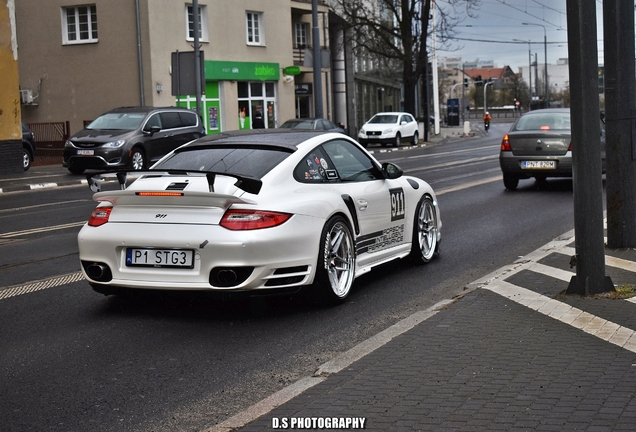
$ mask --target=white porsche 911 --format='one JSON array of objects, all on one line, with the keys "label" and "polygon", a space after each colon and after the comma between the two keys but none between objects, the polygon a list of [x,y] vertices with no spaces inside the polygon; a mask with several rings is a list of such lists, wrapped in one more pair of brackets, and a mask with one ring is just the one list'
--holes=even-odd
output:
[{"label": "white porsche 911", "polygon": [[[269,129],[223,133],[197,139],[168,154],[147,171],[99,173],[88,177],[98,205],[78,236],[79,254],[84,275],[95,291],[108,295],[136,289],[237,291],[305,288],[325,302],[336,303],[346,299],[355,278],[390,260],[409,257],[420,263],[428,263],[439,250],[442,223],[435,193],[424,180],[404,175],[398,166],[390,163],[379,164],[360,144],[340,133]],[[110,191],[103,190],[111,180],[120,186]]]}]

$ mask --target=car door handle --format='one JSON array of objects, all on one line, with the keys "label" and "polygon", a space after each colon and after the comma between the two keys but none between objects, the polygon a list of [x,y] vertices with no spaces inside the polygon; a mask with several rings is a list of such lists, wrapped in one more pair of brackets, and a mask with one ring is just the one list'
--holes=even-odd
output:
[{"label": "car door handle", "polygon": [[364,199],[358,199],[357,202],[358,208],[360,211],[364,211],[367,209],[368,205],[368,201]]}]

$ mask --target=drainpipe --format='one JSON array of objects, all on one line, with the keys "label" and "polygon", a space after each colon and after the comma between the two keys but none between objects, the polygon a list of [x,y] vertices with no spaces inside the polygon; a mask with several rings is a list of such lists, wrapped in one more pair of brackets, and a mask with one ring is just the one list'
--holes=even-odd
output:
[{"label": "drainpipe", "polygon": [[142,55],[141,36],[140,21],[139,0],[135,0],[136,23],[137,39],[137,44],[138,66],[139,75],[140,97],[140,105],[145,106],[144,82],[143,71]]}]

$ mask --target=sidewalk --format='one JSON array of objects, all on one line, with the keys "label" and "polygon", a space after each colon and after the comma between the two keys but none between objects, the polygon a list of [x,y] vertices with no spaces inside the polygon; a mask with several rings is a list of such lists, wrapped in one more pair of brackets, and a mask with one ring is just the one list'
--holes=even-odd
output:
[{"label": "sidewalk", "polygon": [[75,175],[70,173],[67,169],[62,167],[61,164],[48,165],[33,166],[26,172],[14,174],[0,174],[0,195],[3,193],[33,190],[63,186],[87,184],[86,175]]},{"label": "sidewalk", "polygon": [[[208,431],[266,431],[284,423],[297,429],[316,430],[335,424],[351,431],[363,421],[365,430],[382,431],[420,430],[425,431],[463,430],[478,431],[508,430],[542,431],[582,430],[591,431],[636,431],[636,299],[586,298],[563,295],[575,270],[568,266],[574,251],[574,234],[573,230],[514,263],[468,285],[463,296],[439,304],[428,310],[418,312],[319,368],[315,373]],[[606,250],[606,272],[618,287],[636,283],[636,250]]]}]

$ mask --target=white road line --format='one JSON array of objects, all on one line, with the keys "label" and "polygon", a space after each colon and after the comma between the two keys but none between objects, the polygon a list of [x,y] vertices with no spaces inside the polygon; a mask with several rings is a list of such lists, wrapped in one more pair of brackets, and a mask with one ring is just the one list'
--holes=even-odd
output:
[{"label": "white road line", "polygon": [[466,159],[462,160],[443,163],[434,165],[418,167],[416,168],[411,168],[403,170],[405,172],[422,171],[429,170],[437,168],[442,168],[478,162],[481,162],[499,158],[499,155],[490,155],[492,156],[487,156],[476,158]]},{"label": "white road line", "polygon": [[534,263],[531,268],[532,271],[546,275],[563,281],[570,282],[571,278],[576,275],[576,273],[559,269],[557,268],[541,264],[542,263]]},{"label": "white road line", "polygon": [[84,279],[82,272],[78,272],[55,277],[38,281],[29,282],[24,284],[11,286],[4,288],[0,288],[0,300],[41,290],[68,284],[79,281]]},{"label": "white road line", "polygon": [[[606,265],[617,268],[622,269],[627,271],[636,272],[636,262],[631,261],[606,255],[605,260]],[[576,249],[571,247],[565,247],[561,249],[563,254],[570,255],[576,255]]]},{"label": "white road line", "polygon": [[18,207],[5,209],[0,209],[0,213],[14,212],[24,210],[28,210],[52,206],[62,205],[81,202],[92,202],[92,200],[86,199],[80,199],[76,200],[71,200],[58,202],[46,203],[29,206]]},{"label": "white road line", "polygon": [[248,408],[244,411],[204,431],[205,432],[229,432],[245,425],[270,412],[277,407],[287,402],[308,389],[326,380],[329,375],[337,373],[346,368],[359,359],[369,354],[384,345],[397,336],[407,331],[436,314],[450,304],[454,303],[456,300],[444,300],[425,310],[417,312],[393,325],[385,330],[355,346],[346,352],[319,367],[313,376],[303,378]]},{"label": "white road line", "polygon": [[636,335],[635,331],[576,308],[564,303],[542,295],[530,290],[502,281],[496,281],[481,287],[506,298],[573,327],[630,351],[636,353]]},{"label": "white road line", "polygon": [[501,175],[496,176],[468,183],[462,184],[457,186],[446,188],[441,189],[435,192],[436,196],[440,196],[446,193],[462,190],[468,188],[498,181],[501,181]]},{"label": "white road line", "polygon": [[64,224],[53,226],[47,227],[35,228],[27,230],[16,231],[7,233],[0,234],[0,238],[9,238],[38,233],[46,232],[64,229],[78,227],[83,225],[87,222],[83,221],[84,222],[79,222]]}]

